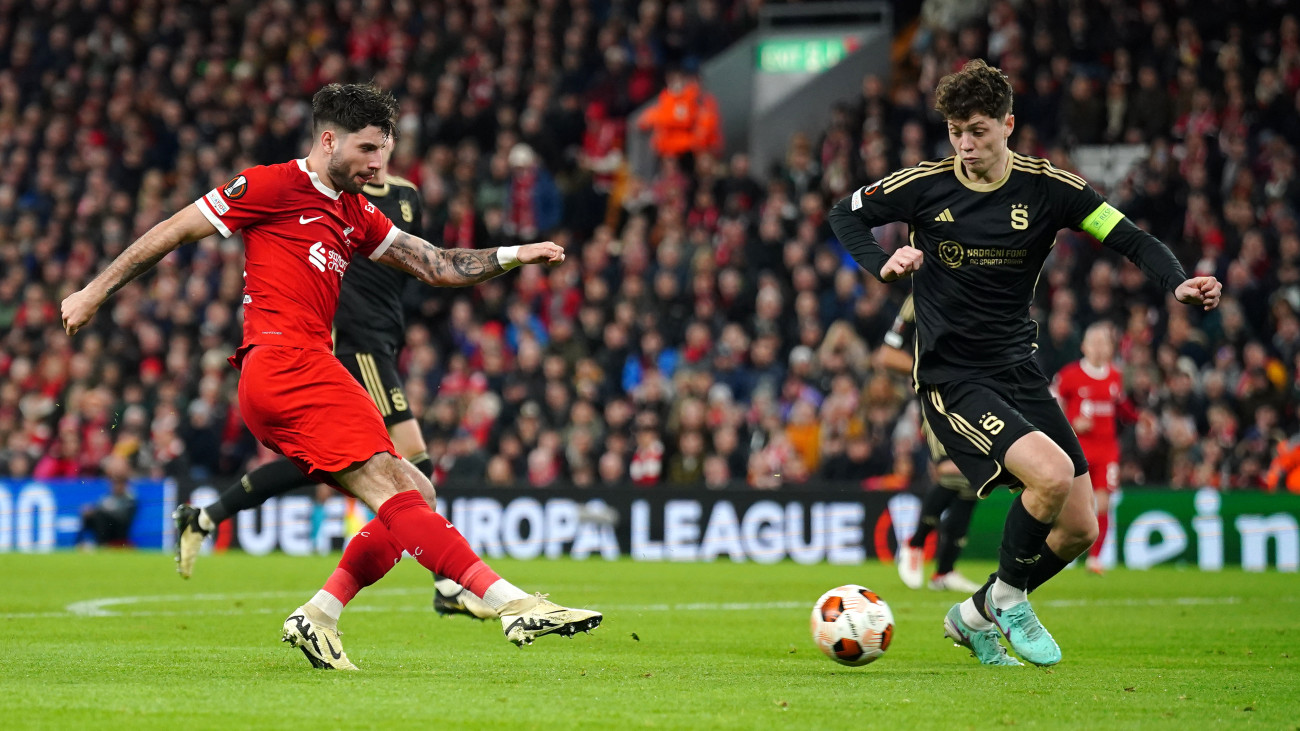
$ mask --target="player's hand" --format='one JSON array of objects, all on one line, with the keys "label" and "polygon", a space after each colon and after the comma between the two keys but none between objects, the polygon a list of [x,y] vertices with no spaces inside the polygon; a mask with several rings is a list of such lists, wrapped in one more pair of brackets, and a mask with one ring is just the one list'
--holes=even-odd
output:
[{"label": "player's hand", "polygon": [[522,264],[544,263],[551,266],[558,265],[566,259],[563,248],[553,242],[547,241],[538,243],[524,245],[520,246],[517,253],[518,261]]},{"label": "player's hand", "polygon": [[66,333],[71,336],[91,320],[103,302],[102,299],[84,289],[70,295],[62,301],[61,306],[62,323]]},{"label": "player's hand", "polygon": [[1091,418],[1083,415],[1079,415],[1074,420],[1071,425],[1076,434],[1082,434],[1091,431],[1093,423]]},{"label": "player's hand", "polygon": [[882,268],[880,274],[881,281],[891,282],[918,270],[923,263],[924,255],[921,249],[910,246],[902,246],[893,252],[889,259]]},{"label": "player's hand", "polygon": [[1205,312],[1217,308],[1221,298],[1222,284],[1214,276],[1191,277],[1178,286],[1174,293],[1179,302],[1186,304],[1193,304],[1202,305]]}]

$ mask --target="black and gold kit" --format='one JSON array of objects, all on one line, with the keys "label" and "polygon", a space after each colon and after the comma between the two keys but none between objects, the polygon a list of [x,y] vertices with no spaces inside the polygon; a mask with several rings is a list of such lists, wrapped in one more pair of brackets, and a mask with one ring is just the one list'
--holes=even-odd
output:
[{"label": "black and gold kit", "polygon": [[915,309],[914,380],[931,428],[956,464],[984,496],[995,486],[1017,484],[1001,465],[1007,447],[1030,431],[1041,430],[1067,452],[1075,462],[1076,474],[1086,474],[1087,462],[1034,357],[1038,325],[1028,315],[1040,272],[1061,228],[1087,231],[1106,246],[1121,253],[1170,293],[1188,277],[1168,247],[1133,224],[1078,176],[1054,167],[1047,160],[1013,153],[1002,179],[990,184],[968,180],[958,158],[951,157],[900,170],[852,194],[832,207],[828,219],[841,243],[862,267],[877,277],[889,257],[872,236],[871,227],[901,220],[910,224],[910,244],[924,251],[923,265],[911,275]]},{"label": "black and gold kit", "polygon": [[1167,247],[1124,217],[1078,176],[1055,168],[1047,160],[1014,153],[1003,179],[986,185],[968,180],[957,158],[951,157],[901,170],[857,191],[834,206],[828,216],[838,238],[862,267],[877,277],[888,257],[871,234],[872,227],[899,220],[909,223],[911,244],[925,252],[924,265],[911,276],[916,300],[916,372],[918,384],[931,384],[997,372],[1032,358],[1038,328],[1028,315],[1039,273],[1062,227],[1088,231],[1106,245],[1131,259],[1150,277],[1170,292],[1188,277]]},{"label": "black and gold kit", "polygon": [[[335,355],[373,398],[386,424],[391,425],[412,418],[396,365],[396,358],[405,339],[405,320],[401,295],[410,277],[407,273],[361,256],[352,260],[342,281],[334,325]],[[421,224],[421,206],[419,192],[412,182],[390,174],[383,186],[366,185],[363,190],[366,197],[402,231],[418,235]]]}]

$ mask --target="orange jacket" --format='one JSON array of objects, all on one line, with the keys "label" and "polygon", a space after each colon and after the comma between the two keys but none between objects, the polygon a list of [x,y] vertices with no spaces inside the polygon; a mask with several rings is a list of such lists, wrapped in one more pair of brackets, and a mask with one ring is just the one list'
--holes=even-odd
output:
[{"label": "orange jacket", "polygon": [[638,123],[640,129],[652,131],[651,146],[660,157],[675,157],[687,152],[693,152],[720,146],[720,128],[715,100],[703,91],[696,82],[688,82],[678,91],[667,88],[660,92],[657,102],[644,112]]},{"label": "orange jacket", "polygon": [[1269,491],[1274,492],[1283,486],[1288,491],[1300,495],[1300,440],[1278,442],[1277,455],[1271,464],[1266,477],[1266,483]]}]

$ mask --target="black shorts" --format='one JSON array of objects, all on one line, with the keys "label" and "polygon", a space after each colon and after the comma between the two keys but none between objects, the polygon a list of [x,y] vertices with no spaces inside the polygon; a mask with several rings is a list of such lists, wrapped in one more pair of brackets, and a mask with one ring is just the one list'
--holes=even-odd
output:
[{"label": "black shorts", "polygon": [[1066,452],[1073,462],[1076,476],[1088,474],[1088,464],[1076,435],[1049,388],[1049,382],[1035,361],[1030,360],[993,375],[969,380],[922,386],[919,392],[925,417],[933,434],[956,465],[983,497],[999,486],[1014,488],[1023,487],[1022,483],[1004,467],[1006,450],[1017,440],[1032,431],[1041,431]]},{"label": "black shorts", "polygon": [[414,418],[410,410],[408,401],[403,390],[394,359],[384,354],[358,353],[336,353],[337,358],[359,383],[363,386],[374,402],[387,427]]},{"label": "black shorts", "polygon": [[[952,461],[943,445],[930,427],[927,419],[922,417],[922,429],[929,449],[932,462],[935,466],[940,466],[945,462]],[[960,480],[947,481],[940,477],[935,484],[939,487],[957,492],[960,499],[970,501],[976,500],[979,495],[962,472]]]}]

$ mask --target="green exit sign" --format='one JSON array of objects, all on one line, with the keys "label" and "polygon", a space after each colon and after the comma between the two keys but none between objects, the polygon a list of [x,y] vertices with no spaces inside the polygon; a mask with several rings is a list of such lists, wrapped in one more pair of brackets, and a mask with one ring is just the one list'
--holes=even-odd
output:
[{"label": "green exit sign", "polygon": [[824,38],[820,39],[763,41],[758,44],[756,64],[759,71],[770,73],[790,73],[819,72],[835,66],[857,47],[857,38]]}]

